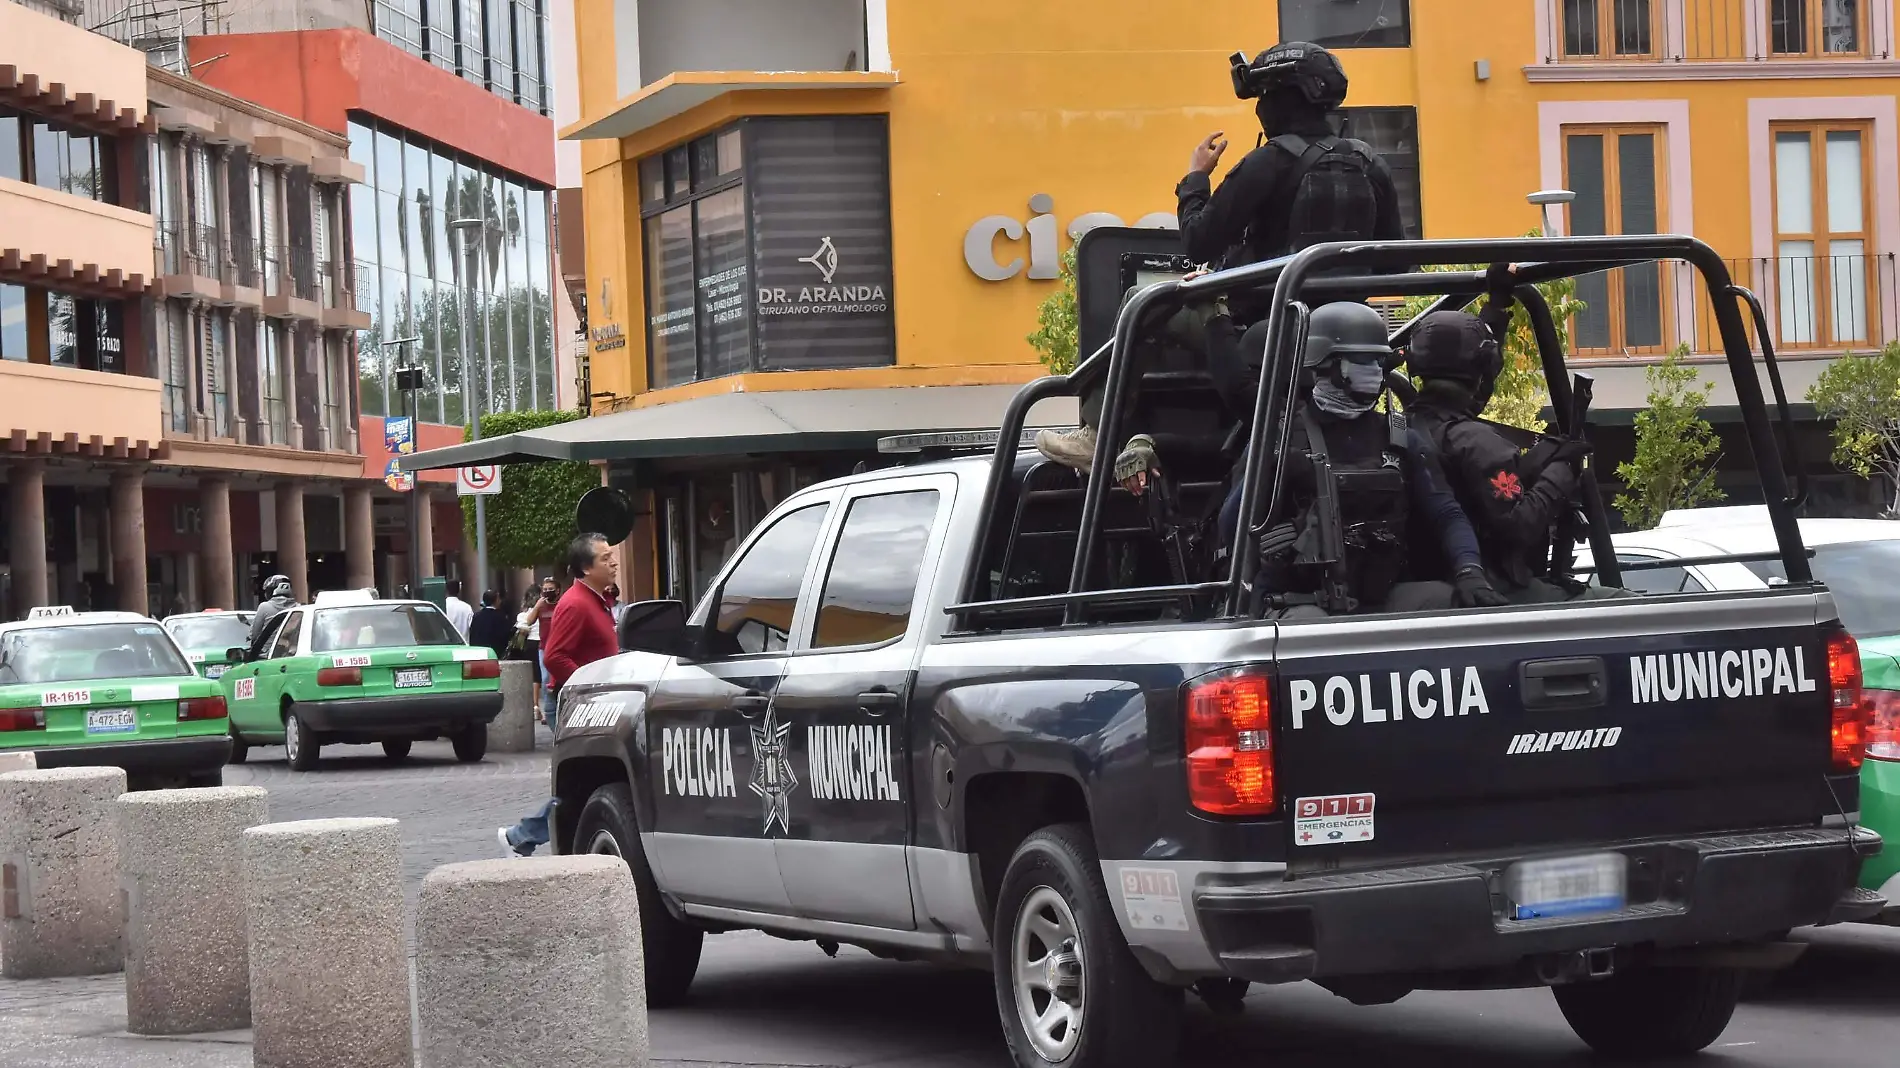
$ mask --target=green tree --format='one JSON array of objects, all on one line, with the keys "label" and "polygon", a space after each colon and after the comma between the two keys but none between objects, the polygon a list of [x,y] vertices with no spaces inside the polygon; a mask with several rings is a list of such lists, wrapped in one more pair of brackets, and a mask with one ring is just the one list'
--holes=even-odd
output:
[{"label": "green tree", "polygon": [[1865,478],[1884,477],[1889,485],[1885,518],[1900,518],[1900,342],[1889,342],[1878,354],[1858,355],[1849,352],[1827,367],[1806,394],[1820,416],[1834,421],[1832,459],[1837,466]]},{"label": "green tree", "polygon": [[[540,462],[504,465],[501,472],[502,492],[487,498],[486,509],[489,566],[513,568],[537,567],[558,562],[577,533],[574,510],[582,493],[601,485],[599,469],[586,462]],[[581,413],[573,410],[495,413],[482,418],[482,433],[485,438],[555,425],[581,417]],[[473,540],[474,497],[462,497],[461,501],[469,537]]]},{"label": "green tree", "polygon": [[1655,526],[1666,511],[1723,499],[1725,494],[1711,482],[1720,442],[1712,426],[1701,414],[1708,401],[1710,386],[1694,368],[1683,363],[1690,351],[1685,343],[1645,372],[1649,387],[1648,408],[1635,416],[1636,445],[1633,460],[1617,464],[1616,473],[1628,492],[1618,494],[1613,502],[1629,525],[1641,530]]},{"label": "green tree", "polygon": [[1040,362],[1053,374],[1068,374],[1078,363],[1078,316],[1075,251],[1072,247],[1061,255],[1058,287],[1045,298],[1038,311],[1038,329],[1026,338],[1038,354]]}]

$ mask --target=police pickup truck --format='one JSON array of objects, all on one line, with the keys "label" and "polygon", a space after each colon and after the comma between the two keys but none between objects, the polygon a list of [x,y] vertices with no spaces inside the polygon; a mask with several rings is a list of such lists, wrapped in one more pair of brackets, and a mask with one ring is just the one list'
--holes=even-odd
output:
[{"label": "police pickup truck", "polygon": [[[1107,303],[1113,336],[1077,373],[1027,385],[1007,413],[993,453],[876,470],[806,488],[779,502],[738,549],[696,609],[671,601],[638,603],[622,619],[622,655],[582,668],[564,688],[553,768],[556,849],[624,856],[639,888],[649,1001],[665,1006],[686,996],[705,933],[741,929],[992,969],[1006,1041],[1019,1065],[1148,1066],[1171,1061],[1183,991],[1230,1002],[1247,984],[1310,980],[1359,1004],[1389,1003],[1412,990],[1547,985],[1579,1037],[1602,1052],[1635,1056],[1695,1052],[1722,1034],[1745,972],[1788,962],[1790,929],[1871,916],[1883,903],[1855,881],[1880,839],[1857,825],[1856,780],[1867,714],[1855,645],[1811,574],[1741,316],[1754,303],[1699,241],[1662,237],[1324,245],[1276,262],[1190,279],[1143,279],[1141,258],[1123,249],[1106,270],[1144,285]],[[1414,272],[1411,265],[1515,262],[1560,413],[1570,409],[1547,307],[1530,283],[1659,258],[1687,259],[1708,281],[1789,582],[1769,588],[1398,615],[1278,613],[1247,563],[1264,522],[1245,522],[1225,572],[1181,575],[1164,542],[1178,532],[1117,487],[1019,456],[1029,407],[1106,377],[1098,473],[1132,419],[1180,458],[1204,431],[1217,455],[1231,432],[1167,414],[1195,374],[1141,367],[1143,313],[1250,286],[1275,300],[1258,410],[1242,431],[1245,517],[1267,517],[1275,487],[1274,439],[1308,301],[1430,293],[1456,308],[1482,291],[1485,271]],[[1221,489],[1178,464],[1180,508]],[[1094,233],[1083,242],[1083,280],[1105,247]],[[1619,577],[1613,551],[1597,563],[1608,585]],[[1139,374],[1141,403],[1118,405]]]}]

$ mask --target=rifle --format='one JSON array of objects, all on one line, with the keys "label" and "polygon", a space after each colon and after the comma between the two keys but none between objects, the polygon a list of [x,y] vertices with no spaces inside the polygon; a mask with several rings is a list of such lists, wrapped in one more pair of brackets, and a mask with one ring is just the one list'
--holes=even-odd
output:
[{"label": "rifle", "polygon": [[[1597,495],[1596,480],[1588,468],[1580,469],[1578,482],[1580,501],[1566,508],[1554,527],[1548,576],[1551,582],[1560,584],[1575,581],[1575,545],[1588,536],[1589,528],[1581,502]],[[1586,441],[1585,429],[1589,409],[1593,400],[1594,378],[1587,373],[1577,372],[1572,374],[1571,407],[1564,425],[1570,440]]]}]

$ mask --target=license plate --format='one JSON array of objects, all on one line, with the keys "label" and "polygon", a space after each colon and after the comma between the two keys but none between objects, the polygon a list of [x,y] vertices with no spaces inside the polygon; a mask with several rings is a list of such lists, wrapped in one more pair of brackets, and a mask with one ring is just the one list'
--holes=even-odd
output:
[{"label": "license plate", "polygon": [[432,680],[430,668],[421,668],[399,668],[394,671],[394,686],[398,688],[430,687]]},{"label": "license plate", "polygon": [[1513,906],[1513,917],[1520,920],[1593,914],[1618,911],[1625,905],[1627,858],[1619,852],[1523,862],[1511,866],[1505,873],[1505,891]]},{"label": "license plate", "polygon": [[205,670],[205,677],[212,679],[217,679],[222,677],[227,671],[230,665],[220,664],[208,666]]},{"label": "license plate", "polygon": [[136,709],[130,708],[120,709],[100,709],[88,710],[86,714],[86,734],[114,734],[135,732],[138,726]]}]

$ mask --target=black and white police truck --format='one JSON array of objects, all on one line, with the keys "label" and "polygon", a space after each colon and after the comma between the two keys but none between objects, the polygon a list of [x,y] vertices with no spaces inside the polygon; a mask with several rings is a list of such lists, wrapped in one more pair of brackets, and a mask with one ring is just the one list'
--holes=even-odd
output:
[{"label": "black and white police truck", "polygon": [[[1646,1055],[1699,1051],[1727,1026],[1744,973],[1787,963],[1792,929],[1871,916],[1883,903],[1855,880],[1880,838],[1857,825],[1857,770],[1866,715],[1856,651],[1801,545],[1779,432],[1762,397],[1764,372],[1787,419],[1772,350],[1753,352],[1743,316],[1762,312],[1705,244],[1672,236],[1321,245],[1270,263],[1184,279],[1165,232],[1096,230],[1081,245],[1084,364],[1023,387],[989,451],[869,471],[790,494],[746,538],[696,608],[669,600],[633,605],[621,624],[622,654],[580,670],[565,687],[552,772],[557,850],[623,856],[639,887],[649,1003],[663,1007],[687,996],[705,934],[741,929],[993,970],[1004,1035],[1018,1065],[1151,1066],[1171,1061],[1185,991],[1229,1007],[1248,985],[1312,981],[1359,1004],[1387,1003],[1413,990],[1548,986],[1581,1040],[1607,1054]],[[1560,434],[1584,433],[1549,310],[1533,283],[1663,259],[1686,260],[1704,280],[1789,582],[1769,588],[1403,614],[1293,612],[1258,580],[1259,541],[1278,499],[1307,307],[1334,300],[1427,295],[1454,309],[1483,294],[1496,272],[1418,266],[1510,263],[1541,349]],[[1220,426],[1205,370],[1152,359],[1153,323],[1179,308],[1245,289],[1272,303],[1254,415]],[[1105,388],[1095,472],[1112,470],[1116,440],[1149,431],[1169,464],[1164,492],[1142,494],[1035,460],[1022,437],[1033,404]],[[1202,516],[1239,484],[1243,522],[1229,553],[1206,552]],[[1583,506],[1601,580],[1621,581],[1599,501]]]}]

